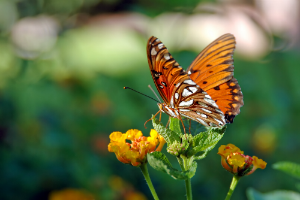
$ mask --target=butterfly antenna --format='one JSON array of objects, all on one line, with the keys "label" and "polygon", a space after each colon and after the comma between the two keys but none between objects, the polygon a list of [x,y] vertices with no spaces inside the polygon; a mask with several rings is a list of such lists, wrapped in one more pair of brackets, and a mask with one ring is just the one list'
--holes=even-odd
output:
[{"label": "butterfly antenna", "polygon": [[155,99],[147,95],[137,91],[129,87],[124,87],[124,89],[129,89],[140,94],[149,98],[159,103],[161,102],[159,101],[158,101]]},{"label": "butterfly antenna", "polygon": [[157,99],[158,99],[159,103],[161,103],[161,102],[158,96],[155,92],[151,86],[152,85],[148,85],[148,86],[152,92],[153,92]]}]

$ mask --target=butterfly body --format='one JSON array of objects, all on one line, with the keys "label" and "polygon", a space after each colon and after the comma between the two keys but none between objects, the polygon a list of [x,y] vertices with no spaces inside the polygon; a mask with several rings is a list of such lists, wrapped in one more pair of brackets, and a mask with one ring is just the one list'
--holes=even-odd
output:
[{"label": "butterfly body", "polygon": [[239,109],[243,104],[243,97],[239,86],[235,78],[233,78],[233,61],[232,57],[235,46],[235,40],[232,34],[225,34],[216,40],[207,47],[198,55],[186,72],[182,68],[174,59],[160,40],[155,37],[151,37],[148,41],[147,48],[148,62],[153,80],[164,102],[158,104],[160,110],[172,117],[181,119],[181,115],[198,122],[206,126],[223,126],[227,123],[232,123],[234,117],[239,113]]}]

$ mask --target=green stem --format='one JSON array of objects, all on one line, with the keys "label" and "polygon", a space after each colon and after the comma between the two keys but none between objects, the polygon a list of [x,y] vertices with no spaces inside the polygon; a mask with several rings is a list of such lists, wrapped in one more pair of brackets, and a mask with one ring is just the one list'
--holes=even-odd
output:
[{"label": "green stem", "polygon": [[140,165],[140,168],[145,178],[149,188],[151,192],[153,197],[155,200],[159,200],[159,199],[153,186],[148,172],[147,165],[148,164],[144,164]]},{"label": "green stem", "polygon": [[[191,179],[189,178],[185,180],[186,192],[187,200],[192,200],[192,194]],[[187,157],[186,157],[182,155],[180,156],[183,162],[179,162],[180,166],[183,172],[184,171],[189,170],[189,166],[190,168],[188,161]]]},{"label": "green stem", "polygon": [[233,192],[235,189],[236,185],[237,185],[240,178],[239,176],[234,175],[231,183],[230,188],[225,199],[226,200],[230,200],[231,196],[232,196]]},{"label": "green stem", "polygon": [[185,180],[186,191],[187,195],[187,200],[192,200],[192,194],[191,183],[191,179],[189,178]]}]

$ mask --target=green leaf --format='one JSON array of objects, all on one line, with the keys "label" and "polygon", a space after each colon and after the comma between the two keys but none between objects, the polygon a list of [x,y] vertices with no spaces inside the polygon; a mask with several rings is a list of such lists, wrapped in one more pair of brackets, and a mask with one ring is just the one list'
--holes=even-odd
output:
[{"label": "green leaf", "polygon": [[168,144],[169,145],[175,142],[176,141],[180,141],[181,133],[181,132],[179,133],[172,131],[169,129],[165,128],[165,126],[160,122],[154,118],[153,117],[152,121],[154,129],[163,137]]},{"label": "green leaf", "polygon": [[296,178],[300,179],[300,165],[296,163],[290,162],[278,162],[272,165],[273,168],[284,172]]},{"label": "green leaf", "polygon": [[182,133],[180,125],[180,120],[176,118],[170,118],[170,120],[169,129],[170,129],[175,132],[178,133],[180,133],[182,136]]},{"label": "green leaf", "polygon": [[150,165],[150,166],[159,171],[166,173],[175,179],[179,179],[184,180],[193,177],[196,171],[197,166],[197,162],[193,162],[190,168],[190,170],[182,172],[174,168],[173,168],[171,164],[167,158],[163,153],[159,152],[153,152],[148,154],[147,155],[147,159]]},{"label": "green leaf", "polygon": [[226,128],[226,126],[225,126],[220,129],[218,128],[209,128],[206,132],[202,132],[195,136],[194,135],[193,143],[190,147],[187,153],[187,156],[190,157],[198,153],[199,152],[204,152],[204,154],[198,157],[195,157],[195,159],[201,159],[205,157],[207,153],[213,149],[218,142],[223,136],[225,132]]},{"label": "green leaf", "polygon": [[285,200],[299,200],[300,198],[300,193],[299,193],[292,191],[278,190],[266,193],[261,193],[252,188],[249,188],[246,193],[247,193],[248,200]]}]

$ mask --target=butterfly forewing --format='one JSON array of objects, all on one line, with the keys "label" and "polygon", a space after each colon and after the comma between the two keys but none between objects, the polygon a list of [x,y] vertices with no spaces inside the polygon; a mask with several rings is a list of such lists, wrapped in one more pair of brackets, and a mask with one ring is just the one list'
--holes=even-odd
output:
[{"label": "butterfly forewing", "polygon": [[159,92],[165,103],[169,104],[171,97],[173,91],[174,93],[174,88],[178,82],[179,82],[187,76],[181,66],[177,63],[161,41],[157,38],[152,36],[148,41],[147,50],[148,61],[152,77],[157,89]]}]

